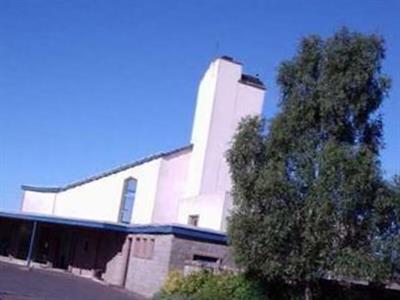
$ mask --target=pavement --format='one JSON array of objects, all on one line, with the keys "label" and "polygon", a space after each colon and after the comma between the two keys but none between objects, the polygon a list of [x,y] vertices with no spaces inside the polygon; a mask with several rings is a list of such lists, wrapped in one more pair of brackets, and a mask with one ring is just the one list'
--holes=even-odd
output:
[{"label": "pavement", "polygon": [[0,300],[94,300],[142,300],[146,299],[121,288],[114,287],[99,283],[87,278],[83,278],[64,272],[57,272],[49,270],[29,269],[25,267],[4,263],[0,263]]}]

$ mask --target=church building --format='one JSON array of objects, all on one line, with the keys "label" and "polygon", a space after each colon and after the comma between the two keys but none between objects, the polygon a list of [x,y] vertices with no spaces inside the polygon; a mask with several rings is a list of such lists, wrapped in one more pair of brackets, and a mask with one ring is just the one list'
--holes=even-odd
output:
[{"label": "church building", "polygon": [[226,235],[226,219],[232,206],[230,173],[225,154],[240,121],[245,116],[262,114],[265,88],[260,79],[243,73],[243,65],[229,57],[219,57],[212,62],[200,82],[191,138],[188,144],[173,150],[152,155],[67,185],[56,187],[22,186],[23,194],[20,213],[0,212],[0,260],[44,268],[61,269],[78,275],[92,277],[110,284],[123,287],[145,296],[151,296],[158,291],[170,270],[177,269],[182,270],[194,261],[232,265]]}]

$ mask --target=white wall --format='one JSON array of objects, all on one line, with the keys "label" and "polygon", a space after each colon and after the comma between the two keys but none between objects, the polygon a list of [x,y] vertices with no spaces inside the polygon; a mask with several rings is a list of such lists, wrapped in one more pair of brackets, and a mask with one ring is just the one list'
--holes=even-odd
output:
[{"label": "white wall", "polygon": [[190,215],[198,215],[199,219],[198,226],[200,227],[213,229],[218,230],[223,230],[224,224],[224,219],[223,219],[226,197],[226,195],[220,193],[218,194],[205,194],[190,198],[181,199],[179,208],[178,223],[188,224],[188,219]]},{"label": "white wall", "polygon": [[156,200],[154,207],[153,215],[152,219],[153,223],[172,223],[177,222],[178,216],[178,210],[179,200],[182,196],[185,188],[189,161],[192,149],[189,149],[184,152],[181,152],[172,156],[162,159],[159,178]]},{"label": "white wall", "polygon": [[56,194],[50,193],[25,192],[22,210],[26,212],[37,212],[65,217],[117,222],[121,203],[124,180],[130,177],[137,178],[137,190],[131,223],[141,224],[152,223],[180,223],[187,224],[189,215],[197,213],[200,217],[199,226],[219,230],[225,230],[225,219],[232,204],[231,197],[228,197],[231,186],[229,169],[224,155],[230,146],[231,140],[243,116],[261,114],[265,90],[240,82],[243,68],[241,64],[223,59],[216,59],[210,66],[200,83],[191,140],[193,148],[165,156],[114,174],[81,185]]},{"label": "white wall", "polygon": [[218,62],[214,60],[204,75],[200,83],[197,97],[195,113],[192,131],[191,142],[194,145],[189,165],[188,179],[185,191],[186,192],[185,196],[188,197],[194,196],[199,194],[201,185],[204,165],[204,159],[206,152],[208,138],[211,125],[212,115],[216,85],[216,81],[218,73]]},{"label": "white wall", "polygon": [[54,203],[56,195],[55,193],[47,193],[32,191],[24,191],[23,196],[23,200],[21,210],[28,213],[47,214],[52,214],[53,209],[54,207]]},{"label": "white wall", "polygon": [[193,151],[190,159],[186,192],[180,204],[178,222],[187,223],[189,214],[199,214],[200,218],[199,226],[220,230],[225,229],[225,219],[231,206],[231,198],[226,196],[231,189],[231,183],[229,169],[225,156],[226,152],[229,148],[234,134],[241,119],[247,115],[261,115],[264,98],[264,89],[240,82],[242,74],[242,65],[238,63],[219,58],[212,63],[204,76],[199,87],[195,117],[192,135]]},{"label": "white wall", "polygon": [[[233,136],[236,131],[239,124],[243,117],[250,116],[259,115],[262,113],[265,91],[263,90],[246,85],[239,82],[237,85],[236,96],[234,100],[234,105],[232,108],[232,114],[226,122],[227,125],[224,128],[227,139],[226,142],[220,144],[219,147],[221,147],[222,162],[219,167],[218,174],[215,179],[216,181],[216,185],[215,189],[218,191],[231,191],[231,180],[229,171],[229,167],[226,161],[225,156],[226,151],[230,148]],[[215,117],[217,125],[222,127],[219,123],[224,122],[216,113]],[[213,137],[215,141],[220,141],[221,139],[217,131]],[[220,114],[224,115],[223,109],[222,109]],[[214,157],[214,161],[218,158]]]},{"label": "white wall", "polygon": [[193,153],[190,162],[186,192],[186,197],[192,197],[196,195],[223,192],[230,190],[229,170],[225,158],[225,154],[230,145],[233,136],[241,119],[246,116],[261,114],[264,97],[264,90],[256,87],[241,83],[242,68],[240,64],[222,59],[218,59],[211,63],[200,84],[199,88],[194,122],[192,134]]},{"label": "white wall", "polygon": [[28,212],[50,214],[61,217],[85,219],[92,220],[114,222],[118,222],[120,208],[122,197],[124,183],[125,179],[132,177],[137,179],[137,188],[135,202],[133,209],[132,218],[131,222],[140,224],[149,223],[152,221],[153,208],[157,192],[158,179],[162,159],[160,158],[131,168],[84,184],[55,194],[26,191],[24,195],[22,209],[23,212]]},{"label": "white wall", "polygon": [[117,222],[119,214],[123,190],[124,180],[130,177],[137,179],[137,188],[135,202],[132,217],[132,223],[150,223],[157,188],[159,167],[160,168],[161,159],[157,159],[146,163],[108,176],[62,192],[57,195],[54,215],[68,217],[97,220],[104,221]]},{"label": "white wall", "polygon": [[131,168],[84,184],[58,193],[45,193],[26,191],[23,199],[22,212],[28,212],[48,214],[62,217],[95,220],[99,221],[118,222],[124,184],[125,179],[132,177],[137,179],[137,188],[131,223],[137,224],[158,223],[177,223],[179,200],[182,196],[186,180],[191,148],[185,150],[153,160]]}]

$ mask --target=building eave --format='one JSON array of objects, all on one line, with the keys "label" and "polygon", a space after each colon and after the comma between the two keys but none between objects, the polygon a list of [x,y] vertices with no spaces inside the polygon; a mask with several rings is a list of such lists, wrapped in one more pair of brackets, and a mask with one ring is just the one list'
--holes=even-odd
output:
[{"label": "building eave", "polygon": [[264,84],[257,76],[253,76],[248,74],[242,74],[241,79],[240,77],[239,83],[249,86],[257,88],[265,91],[266,89],[266,88]]},{"label": "building eave", "polygon": [[199,227],[195,227],[178,224],[148,224],[144,225],[94,221],[90,220],[69,218],[52,216],[53,215],[33,214],[8,212],[0,211],[0,218],[4,218],[18,220],[36,222],[50,224],[70,226],[118,232],[129,234],[142,234],[165,235],[173,235],[178,238],[212,243],[216,244],[227,245],[228,241],[226,234],[222,232]]},{"label": "building eave", "polygon": [[22,185],[21,189],[25,191],[29,191],[47,193],[56,193],[65,191],[106,177],[126,170],[149,162],[158,159],[163,158],[167,158],[180,153],[191,150],[194,146],[190,144],[170,151],[162,152],[148,156],[130,163],[125,164],[110,170],[104,172],[72,183],[61,187],[43,187],[28,185]]},{"label": "building eave", "polygon": [[60,187],[40,187],[27,185],[23,185],[22,184],[21,189],[25,191],[29,191],[45,193],[56,193],[62,191],[62,188]]}]

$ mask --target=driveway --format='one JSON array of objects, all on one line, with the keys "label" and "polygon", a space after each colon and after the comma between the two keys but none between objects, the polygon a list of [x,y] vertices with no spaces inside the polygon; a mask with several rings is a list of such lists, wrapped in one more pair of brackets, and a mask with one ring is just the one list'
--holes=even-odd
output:
[{"label": "driveway", "polygon": [[0,263],[0,300],[93,300],[142,300],[145,299],[125,290],[114,287],[107,286],[93,281],[89,279],[79,277],[66,273],[33,269],[29,270],[24,267],[4,263]]}]

